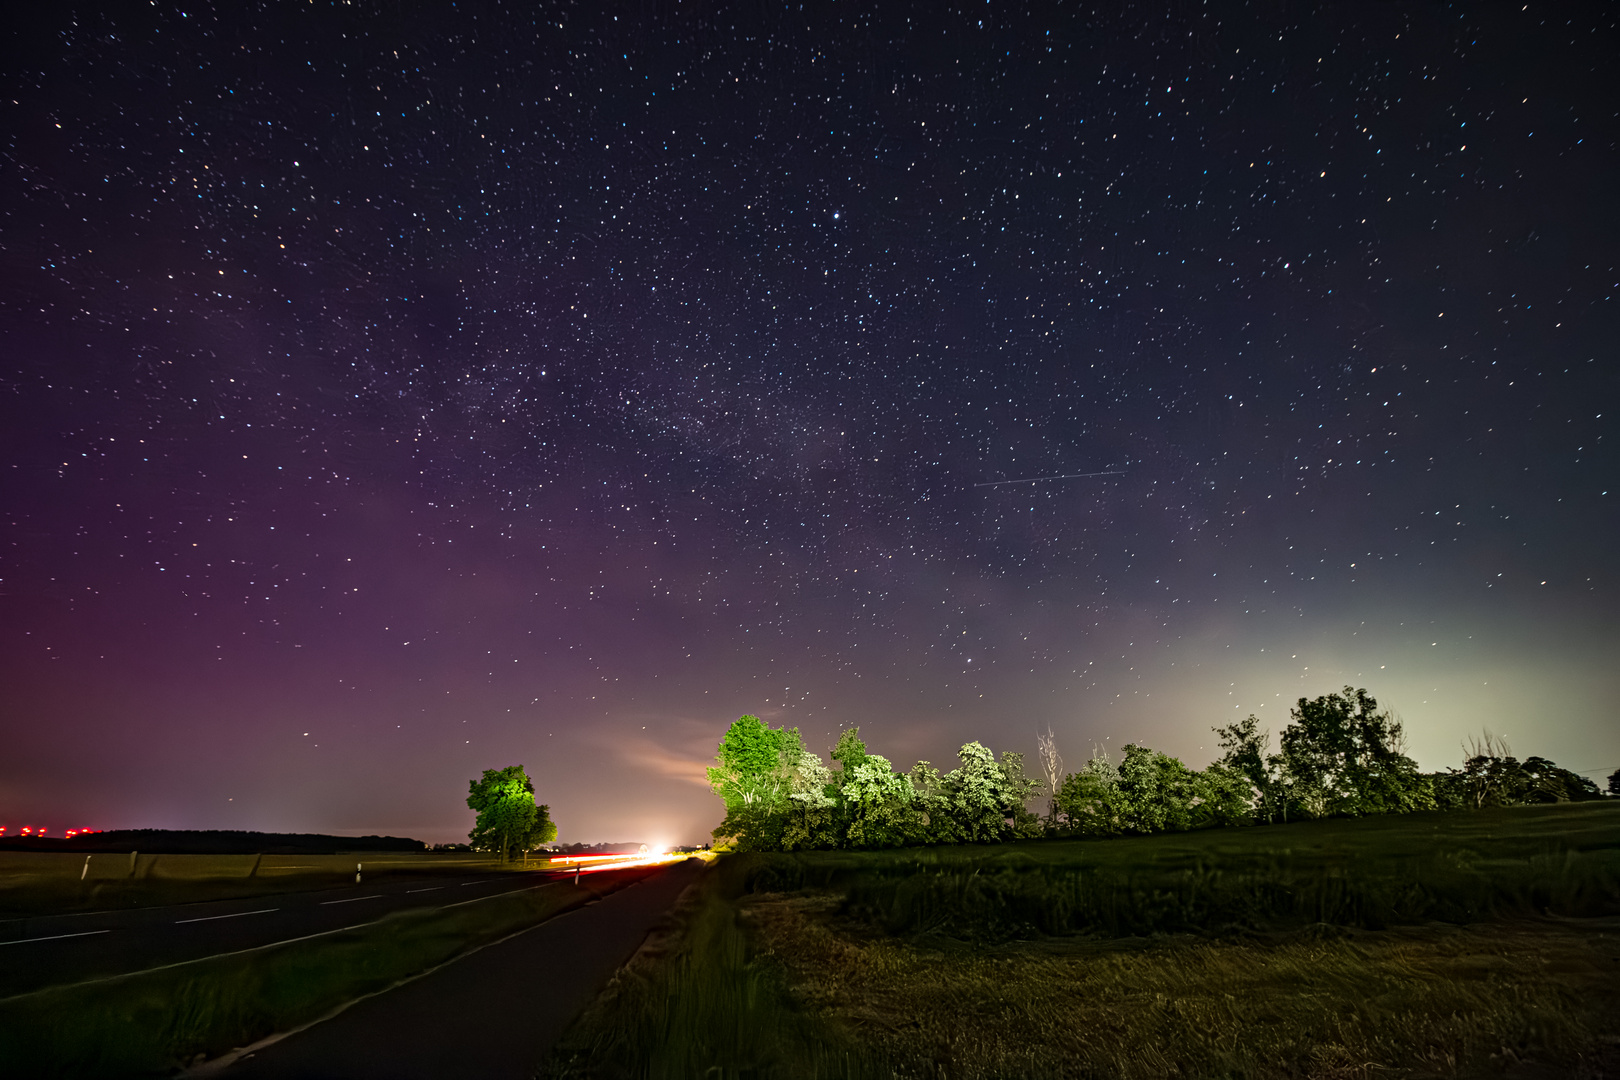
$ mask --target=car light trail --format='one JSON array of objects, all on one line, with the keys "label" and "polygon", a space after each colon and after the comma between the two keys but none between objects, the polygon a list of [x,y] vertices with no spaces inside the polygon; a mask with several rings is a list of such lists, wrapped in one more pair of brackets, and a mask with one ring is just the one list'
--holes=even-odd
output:
[{"label": "car light trail", "polygon": [[666,852],[640,852],[624,854],[561,856],[550,859],[551,867],[557,869],[573,869],[578,873],[642,866],[658,865],[685,860],[688,855]]}]

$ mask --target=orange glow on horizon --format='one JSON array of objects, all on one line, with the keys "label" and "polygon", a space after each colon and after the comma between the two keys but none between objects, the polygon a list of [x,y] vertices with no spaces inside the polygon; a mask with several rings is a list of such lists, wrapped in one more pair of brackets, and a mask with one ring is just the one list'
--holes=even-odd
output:
[{"label": "orange glow on horizon", "polygon": [[621,854],[561,856],[554,857],[549,861],[553,867],[560,869],[575,868],[576,872],[584,873],[638,866],[645,866],[684,860],[688,855],[668,852],[649,852]]}]

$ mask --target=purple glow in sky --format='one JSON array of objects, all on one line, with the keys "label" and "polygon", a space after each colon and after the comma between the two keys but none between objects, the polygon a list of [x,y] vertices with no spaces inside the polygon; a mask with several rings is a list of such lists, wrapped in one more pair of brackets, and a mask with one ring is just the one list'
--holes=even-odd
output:
[{"label": "purple glow in sky", "polygon": [[947,764],[967,738],[1026,752],[1049,723],[1070,758],[1136,740],[1205,765],[1212,726],[1254,713],[1277,731],[1293,699],[1357,684],[1400,713],[1421,766],[1445,768],[1480,727],[1598,780],[1620,764],[1614,425],[1617,410],[1615,12],[1609,5],[1122,8],[1105,16],[997,5],[770,8],[479,3],[414,9],[327,5],[38,9],[15,31],[4,99],[0,317],[0,822],[466,836],[466,783],[484,769],[524,763],[566,840],[703,841],[722,813],[701,771],[739,712],[800,726],[818,752],[855,723],[877,753]]}]

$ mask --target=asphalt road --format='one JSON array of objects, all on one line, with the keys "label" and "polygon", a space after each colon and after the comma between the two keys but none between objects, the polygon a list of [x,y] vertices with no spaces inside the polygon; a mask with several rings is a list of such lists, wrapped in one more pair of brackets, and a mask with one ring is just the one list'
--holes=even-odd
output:
[{"label": "asphalt road", "polygon": [[185,905],[0,920],[0,998],[85,979],[135,971],[263,945],[374,921],[389,912],[418,907],[432,907],[533,886],[554,875],[543,871],[453,876],[393,877],[320,891],[286,893]]},{"label": "asphalt road", "polygon": [[640,882],[450,963],[425,976],[358,1003],[331,1018],[262,1047],[223,1070],[205,1067],[199,1072],[239,1080],[530,1080],[548,1049],[698,875],[702,867],[695,860],[651,872]]}]

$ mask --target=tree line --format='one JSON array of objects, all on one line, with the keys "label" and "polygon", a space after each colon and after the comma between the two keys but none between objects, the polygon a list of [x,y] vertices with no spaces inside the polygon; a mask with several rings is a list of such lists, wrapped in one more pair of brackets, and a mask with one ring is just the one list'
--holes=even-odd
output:
[{"label": "tree line", "polygon": [[[1402,723],[1364,690],[1346,686],[1343,692],[1297,701],[1274,752],[1256,717],[1214,728],[1223,754],[1202,771],[1146,746],[1127,744],[1118,763],[1099,749],[1076,771],[1066,773],[1051,731],[1039,738],[1040,777],[1028,775],[1022,753],[996,754],[976,740],[958,750],[959,766],[943,773],[927,760],[899,773],[887,757],[869,752],[856,727],[843,731],[831,753],[836,770],[807,748],[796,727],[772,728],[752,714],[738,717],[721,739],[707,779],[727,810],[713,836],[742,850],[860,849],[997,841],[1052,836],[1137,834],[1330,817],[1499,806],[1602,797],[1595,783],[1537,756],[1518,762],[1502,740],[1488,735],[1465,748],[1463,768],[1425,774],[1406,753]],[[1047,796],[1044,817],[1029,810],[1030,801]],[[1620,794],[1619,771],[1610,781],[1611,793]]]}]

